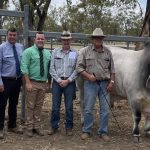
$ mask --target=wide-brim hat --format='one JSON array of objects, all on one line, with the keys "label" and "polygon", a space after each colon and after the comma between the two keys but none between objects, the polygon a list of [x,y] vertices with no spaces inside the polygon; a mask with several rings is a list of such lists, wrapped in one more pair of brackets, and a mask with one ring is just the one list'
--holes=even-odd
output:
[{"label": "wide-brim hat", "polygon": [[70,31],[63,31],[61,35],[61,39],[63,40],[64,39],[72,39],[72,37]]},{"label": "wide-brim hat", "polygon": [[106,35],[105,36],[101,28],[97,28],[93,31],[92,35],[89,36],[92,37],[105,37]]}]

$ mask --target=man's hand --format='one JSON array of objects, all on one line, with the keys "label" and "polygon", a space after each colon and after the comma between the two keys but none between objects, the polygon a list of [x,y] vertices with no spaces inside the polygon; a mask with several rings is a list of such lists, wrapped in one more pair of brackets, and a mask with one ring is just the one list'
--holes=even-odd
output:
[{"label": "man's hand", "polygon": [[26,90],[30,92],[31,90],[32,92],[33,86],[31,83],[32,82],[27,82],[26,85]]},{"label": "man's hand", "polygon": [[51,84],[50,83],[46,83],[46,91],[49,91],[51,86]]},{"label": "man's hand", "polygon": [[110,92],[112,92],[113,88],[113,84],[115,83],[110,82],[107,87],[107,91]]},{"label": "man's hand", "polygon": [[59,84],[61,87],[65,87],[69,84],[69,80],[61,80],[59,83]]},{"label": "man's hand", "polygon": [[4,86],[2,85],[0,85],[0,92],[3,92],[4,90]]},{"label": "man's hand", "polygon": [[92,74],[93,75],[89,74],[88,76],[88,80],[93,81],[91,82],[95,82],[96,81],[96,77]]}]

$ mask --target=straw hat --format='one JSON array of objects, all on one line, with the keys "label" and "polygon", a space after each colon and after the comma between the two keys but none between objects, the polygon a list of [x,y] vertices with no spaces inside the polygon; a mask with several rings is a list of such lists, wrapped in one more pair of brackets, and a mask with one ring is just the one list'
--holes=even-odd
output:
[{"label": "straw hat", "polygon": [[104,35],[102,29],[100,28],[96,28],[93,32],[91,36],[92,37],[105,37],[107,35]]},{"label": "straw hat", "polygon": [[61,39],[72,39],[70,31],[63,31],[61,35]]}]

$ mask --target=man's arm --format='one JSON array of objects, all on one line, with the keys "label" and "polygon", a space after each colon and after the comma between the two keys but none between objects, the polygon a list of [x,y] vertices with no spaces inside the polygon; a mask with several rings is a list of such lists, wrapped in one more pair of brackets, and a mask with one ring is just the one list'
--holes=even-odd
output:
[{"label": "man's arm", "polygon": [[[54,52],[52,54],[50,66],[49,72],[51,75],[53,79],[55,79],[58,83],[62,80],[58,77],[56,70],[55,69],[54,63],[55,65],[55,60],[56,50],[54,50]],[[61,65],[61,64],[60,63],[60,65]]]},{"label": "man's arm", "polygon": [[31,82],[29,78],[29,72],[30,58],[30,52],[27,50],[26,49],[23,53],[21,63],[21,71],[23,75],[25,82],[25,86],[27,90],[27,91],[31,91],[32,90],[32,86]]},{"label": "man's arm", "polygon": [[93,81],[96,81],[96,76],[95,78],[94,74],[89,74],[89,73],[85,71],[86,66],[84,53],[84,49],[82,49],[79,51],[79,55],[77,61],[76,69],[77,73],[81,74],[85,79],[95,82]]}]

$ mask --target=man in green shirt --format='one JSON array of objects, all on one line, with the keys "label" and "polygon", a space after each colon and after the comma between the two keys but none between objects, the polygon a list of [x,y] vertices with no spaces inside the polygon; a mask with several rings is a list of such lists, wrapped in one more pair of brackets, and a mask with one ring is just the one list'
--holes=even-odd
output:
[{"label": "man in green shirt", "polygon": [[46,89],[50,87],[50,82],[47,83],[47,79],[49,82],[48,76],[48,72],[51,55],[49,51],[45,49],[44,50],[44,45],[45,37],[43,33],[44,32],[37,32],[35,37],[35,41],[33,46],[28,48],[23,52],[21,64],[21,70],[25,80],[25,88],[26,92],[25,93],[27,105],[27,124],[26,122],[27,128],[26,134],[28,137],[32,137],[34,132],[35,133],[41,136],[43,135],[42,131],[40,129],[40,116],[43,104],[45,93]]}]

